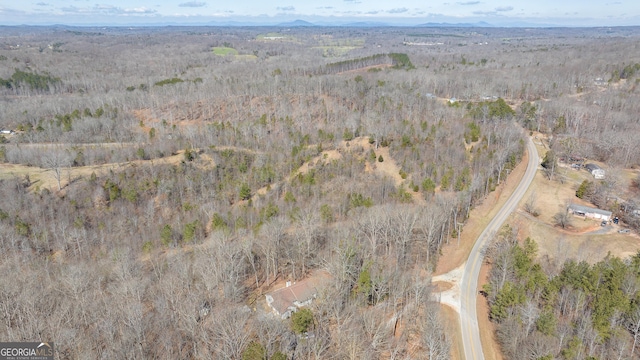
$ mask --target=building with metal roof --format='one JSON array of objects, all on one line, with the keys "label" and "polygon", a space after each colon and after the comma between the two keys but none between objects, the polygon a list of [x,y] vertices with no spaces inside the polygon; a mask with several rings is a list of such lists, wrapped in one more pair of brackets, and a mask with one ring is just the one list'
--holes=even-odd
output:
[{"label": "building with metal roof", "polygon": [[609,221],[612,216],[612,212],[610,211],[574,204],[570,204],[568,208],[569,213],[579,216],[583,216],[588,218],[599,219],[605,221]]}]

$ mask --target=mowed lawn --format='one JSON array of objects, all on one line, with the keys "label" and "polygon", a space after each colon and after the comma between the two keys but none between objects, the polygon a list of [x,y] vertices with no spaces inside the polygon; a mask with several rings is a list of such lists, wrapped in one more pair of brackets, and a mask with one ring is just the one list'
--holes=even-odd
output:
[{"label": "mowed lawn", "polygon": [[[546,255],[557,260],[561,263],[568,259],[584,260],[590,263],[598,262],[610,253],[623,259],[640,251],[640,237],[636,234],[619,234],[618,230],[623,229],[624,225],[609,225],[605,228],[600,226],[600,221],[571,215],[568,229],[562,229],[555,225],[554,217],[557,213],[564,212],[569,203],[592,207],[596,206],[575,196],[576,191],[583,180],[596,181],[586,170],[575,170],[563,163],[556,170],[555,180],[550,180],[544,175],[544,170],[540,167],[530,187],[522,200],[518,211],[512,215],[509,224],[518,229],[520,238],[531,237],[539,246],[539,257]],[[621,182],[619,186],[622,194],[629,188],[631,180],[637,172],[627,169],[613,169],[606,167],[620,178]],[[533,195],[534,205],[539,214],[536,218],[526,212],[524,205]],[[538,145],[539,157],[543,158],[547,148]]]}]

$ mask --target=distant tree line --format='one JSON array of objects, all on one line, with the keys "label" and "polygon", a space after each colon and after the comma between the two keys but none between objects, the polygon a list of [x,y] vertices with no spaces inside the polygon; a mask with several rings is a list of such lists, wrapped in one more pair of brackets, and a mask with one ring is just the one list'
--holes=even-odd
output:
[{"label": "distant tree line", "polygon": [[372,66],[390,65],[397,69],[404,69],[409,70],[415,68],[411,62],[407,54],[399,53],[391,53],[387,54],[379,54],[332,63],[325,65],[325,72],[331,74],[360,69]]},{"label": "distant tree line", "polygon": [[0,78],[0,86],[18,91],[23,88],[27,88],[36,92],[46,92],[50,91],[50,87],[61,83],[61,79],[47,74],[42,75],[40,74],[22,71],[16,68],[15,71],[9,79],[4,79]]}]

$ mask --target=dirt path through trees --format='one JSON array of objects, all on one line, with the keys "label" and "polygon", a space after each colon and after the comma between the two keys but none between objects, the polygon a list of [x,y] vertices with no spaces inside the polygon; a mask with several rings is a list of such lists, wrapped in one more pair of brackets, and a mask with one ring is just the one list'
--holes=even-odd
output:
[{"label": "dirt path through trees", "polygon": [[[374,145],[369,143],[368,137],[359,137],[349,141],[342,141],[337,149],[325,150],[318,155],[303,164],[295,171],[282,181],[289,182],[299,174],[305,175],[311,169],[319,165],[323,162],[328,162],[342,158],[342,153],[354,148],[363,149],[358,155],[365,158],[370,151],[374,151],[377,159],[381,158],[383,161],[376,160],[373,164],[366,162],[366,170],[376,174],[382,177],[388,177],[393,179],[394,183],[397,188],[403,187],[411,196],[413,203],[420,205],[427,204],[421,190],[414,191],[408,187],[411,182],[410,178],[403,179],[401,175],[401,169],[394,160],[391,155],[388,147],[379,147],[376,149]],[[251,200],[255,200],[256,196],[264,196],[276,184],[271,184],[257,190]],[[318,145],[309,145],[313,147]]]},{"label": "dirt path through trees", "polygon": [[[73,167],[63,167],[61,173],[61,184],[63,189],[71,183],[79,179],[88,179],[93,172],[98,176],[112,170],[116,170],[120,171],[126,167],[137,166],[150,166],[162,164],[169,164],[176,165],[184,160],[184,151],[179,151],[177,154],[165,157],[148,160],[134,160],[123,162]],[[17,164],[0,163],[0,179],[17,177],[22,178],[28,177],[31,189],[39,188],[53,190],[57,189],[56,178],[52,169],[48,169],[35,166],[29,166]],[[209,156],[204,154],[199,156],[207,166],[215,167],[215,161]]]}]

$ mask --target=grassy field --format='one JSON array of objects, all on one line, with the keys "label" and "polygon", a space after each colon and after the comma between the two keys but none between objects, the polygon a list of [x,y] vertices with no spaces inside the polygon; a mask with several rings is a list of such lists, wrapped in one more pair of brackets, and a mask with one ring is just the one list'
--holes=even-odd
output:
[{"label": "grassy field", "polygon": [[312,48],[322,50],[324,57],[338,57],[346,55],[350,50],[358,49],[363,47],[365,43],[365,38],[358,38],[336,39],[330,36],[317,37],[318,45]]},{"label": "grassy field", "polygon": [[355,46],[318,46],[313,48],[322,50],[324,58],[325,57],[339,57],[347,54],[349,51],[360,48],[361,47]]},{"label": "grassy field", "polygon": [[582,231],[571,230],[565,231],[544,222],[533,219],[522,212],[518,212],[514,217],[513,221],[519,229],[519,233],[522,238],[530,237],[535,240],[539,247],[538,256],[542,257],[547,256],[556,259],[561,263],[569,259],[591,263],[595,263],[603,259],[608,254],[619,257],[623,259],[636,253],[640,248],[640,244],[636,235],[632,234],[617,234],[617,227],[609,226],[605,229],[601,228],[597,221],[577,217],[573,218],[573,224],[578,226]]},{"label": "grassy field", "polygon": [[235,49],[227,47],[213,47],[212,52],[216,55],[221,56],[234,55],[238,55],[238,51]]},{"label": "grassy field", "polygon": [[[555,214],[564,210],[568,204],[572,203],[592,207],[596,206],[576,197],[575,192],[583,180],[594,181],[593,177],[585,170],[574,170],[567,166],[558,166],[555,180],[549,180],[540,168],[522,201],[518,211],[511,217],[510,226],[519,228],[519,235],[521,239],[531,237],[539,246],[539,257],[546,255],[557,259],[561,262],[568,259],[584,260],[593,263],[600,261],[608,254],[624,258],[636,253],[640,248],[640,237],[635,234],[620,234],[616,231],[622,227],[616,225],[610,225],[605,228],[600,227],[600,221],[575,216],[571,218],[570,226],[566,229],[562,229],[554,225],[553,218]],[[632,178],[636,175],[636,171],[627,169],[614,170],[623,182],[620,186],[621,192],[628,188]],[[535,207],[540,215],[536,217],[526,213],[524,206],[532,194],[535,199]],[[537,146],[540,157],[543,158],[548,146],[541,145]]]}]

